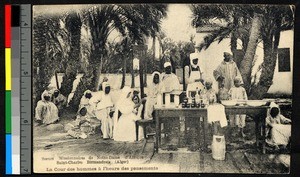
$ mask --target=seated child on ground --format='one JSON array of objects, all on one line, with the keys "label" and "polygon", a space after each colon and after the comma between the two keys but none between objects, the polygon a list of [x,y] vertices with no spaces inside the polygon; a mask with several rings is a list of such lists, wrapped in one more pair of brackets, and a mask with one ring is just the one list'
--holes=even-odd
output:
[{"label": "seated child on ground", "polygon": [[77,116],[75,121],[71,123],[68,123],[65,127],[65,131],[67,131],[70,136],[77,138],[81,138],[83,139],[88,137],[88,135],[94,134],[95,127],[92,126],[90,122],[90,120],[87,114],[87,109],[84,107],[83,106],[80,110],[78,115]]}]

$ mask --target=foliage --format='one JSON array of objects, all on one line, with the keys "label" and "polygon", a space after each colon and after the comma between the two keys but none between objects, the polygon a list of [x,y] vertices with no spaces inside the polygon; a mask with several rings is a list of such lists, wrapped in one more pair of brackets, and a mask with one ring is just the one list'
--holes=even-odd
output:
[{"label": "foliage", "polygon": [[69,12],[71,13],[67,13],[65,18],[64,19],[65,30],[66,30],[69,37],[69,43],[66,44],[70,49],[67,55],[68,55],[68,59],[64,64],[66,67],[65,74],[63,77],[63,79],[60,90],[62,94],[67,96],[72,90],[73,85],[73,81],[76,79],[77,71],[80,65],[79,66],[80,56],[80,48],[81,28],[82,24],[81,19],[78,13],[76,12]]},{"label": "foliage", "polygon": [[256,99],[260,99],[264,97],[271,85],[272,85],[273,81],[274,72],[276,64],[280,34],[283,31],[293,29],[294,25],[294,6],[288,6],[268,5],[270,6],[264,6],[260,7],[257,11],[262,15],[262,22],[264,26],[261,30],[261,36],[263,41],[264,51],[264,58],[263,62],[261,66],[261,73],[260,78],[258,83],[252,86],[250,94],[250,98]]},{"label": "foliage", "polygon": [[[292,6],[261,5],[230,5],[226,4],[220,5],[207,5],[193,4],[191,7],[193,14],[192,26],[196,27],[200,27],[204,25],[211,25],[214,29],[211,33],[204,38],[204,42],[198,47],[201,49],[206,49],[215,41],[221,42],[224,38],[231,38],[231,49],[234,54],[236,47],[237,39],[241,40],[243,44],[243,50],[245,54],[249,43],[251,27],[257,26],[253,28],[259,31],[258,36],[252,36],[251,46],[251,50],[248,50],[249,54],[245,56],[243,60],[247,60],[247,62],[242,62],[243,65],[248,65],[239,69],[247,68],[247,71],[241,73],[246,75],[247,81],[251,81],[251,72],[253,64],[256,46],[259,41],[258,39],[263,40],[264,50],[264,61],[261,67],[261,75],[258,85],[251,84],[248,88],[248,93],[250,93],[250,98],[258,99],[262,98],[272,84],[277,55],[277,50],[281,31],[287,30],[293,28],[294,10]],[[253,21],[255,14],[259,20]],[[259,23],[260,23],[264,26],[261,29]],[[257,35],[257,33],[253,33],[253,35]]]},{"label": "foliage", "polygon": [[64,40],[67,36],[65,31],[61,30],[60,21],[61,16],[57,15],[49,16],[45,16],[41,15],[35,17],[33,21],[33,43],[34,47],[33,54],[33,85],[34,83],[33,92],[33,105],[35,106],[37,102],[40,98],[42,92],[47,89],[51,78],[56,70],[64,70],[64,66],[62,63],[65,59],[68,48],[64,44]]},{"label": "foliage", "polygon": [[123,36],[127,36],[136,43],[143,43],[145,36],[149,36],[160,30],[161,19],[166,16],[166,5],[160,4],[137,4],[133,5],[121,4],[104,4],[106,5],[93,6],[86,10],[82,12],[84,18],[83,21],[85,21],[89,31],[90,31],[92,44],[91,49],[90,58],[88,58],[89,65],[93,66],[94,75],[93,80],[95,84],[94,88],[98,88],[98,82],[101,71],[103,67],[103,63],[102,59],[107,55],[107,50],[106,46],[108,37],[112,31],[117,31]]}]

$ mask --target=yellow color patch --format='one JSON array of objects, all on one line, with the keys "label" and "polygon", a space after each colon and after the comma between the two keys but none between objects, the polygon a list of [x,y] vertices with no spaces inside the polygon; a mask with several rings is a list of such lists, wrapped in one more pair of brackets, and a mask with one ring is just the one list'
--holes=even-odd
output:
[{"label": "yellow color patch", "polygon": [[12,77],[11,70],[11,48],[5,48],[5,83],[6,81],[5,89],[7,90],[11,90],[11,82],[12,78],[10,77]]}]

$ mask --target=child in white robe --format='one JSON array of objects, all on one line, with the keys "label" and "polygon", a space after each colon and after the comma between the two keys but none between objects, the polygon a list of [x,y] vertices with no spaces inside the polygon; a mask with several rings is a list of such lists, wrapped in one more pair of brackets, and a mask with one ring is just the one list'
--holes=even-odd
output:
[{"label": "child in white robe", "polygon": [[[237,76],[234,80],[234,87],[232,87],[229,91],[229,98],[232,100],[248,100],[247,94],[245,89],[241,86],[241,79],[238,77]],[[230,123],[231,127],[236,127],[240,130],[239,131],[240,136],[244,138],[245,136],[244,132],[243,130],[246,124],[245,121],[246,117],[247,116],[243,114],[239,114],[237,115],[231,115],[229,116],[230,120]]]}]

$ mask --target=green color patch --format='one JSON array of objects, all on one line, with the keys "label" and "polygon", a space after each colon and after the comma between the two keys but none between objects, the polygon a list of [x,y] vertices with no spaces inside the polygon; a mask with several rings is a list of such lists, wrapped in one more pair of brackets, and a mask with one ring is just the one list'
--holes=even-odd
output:
[{"label": "green color patch", "polygon": [[11,121],[12,117],[11,116],[11,91],[6,91],[5,94],[5,130],[6,134],[10,134],[11,132]]}]

